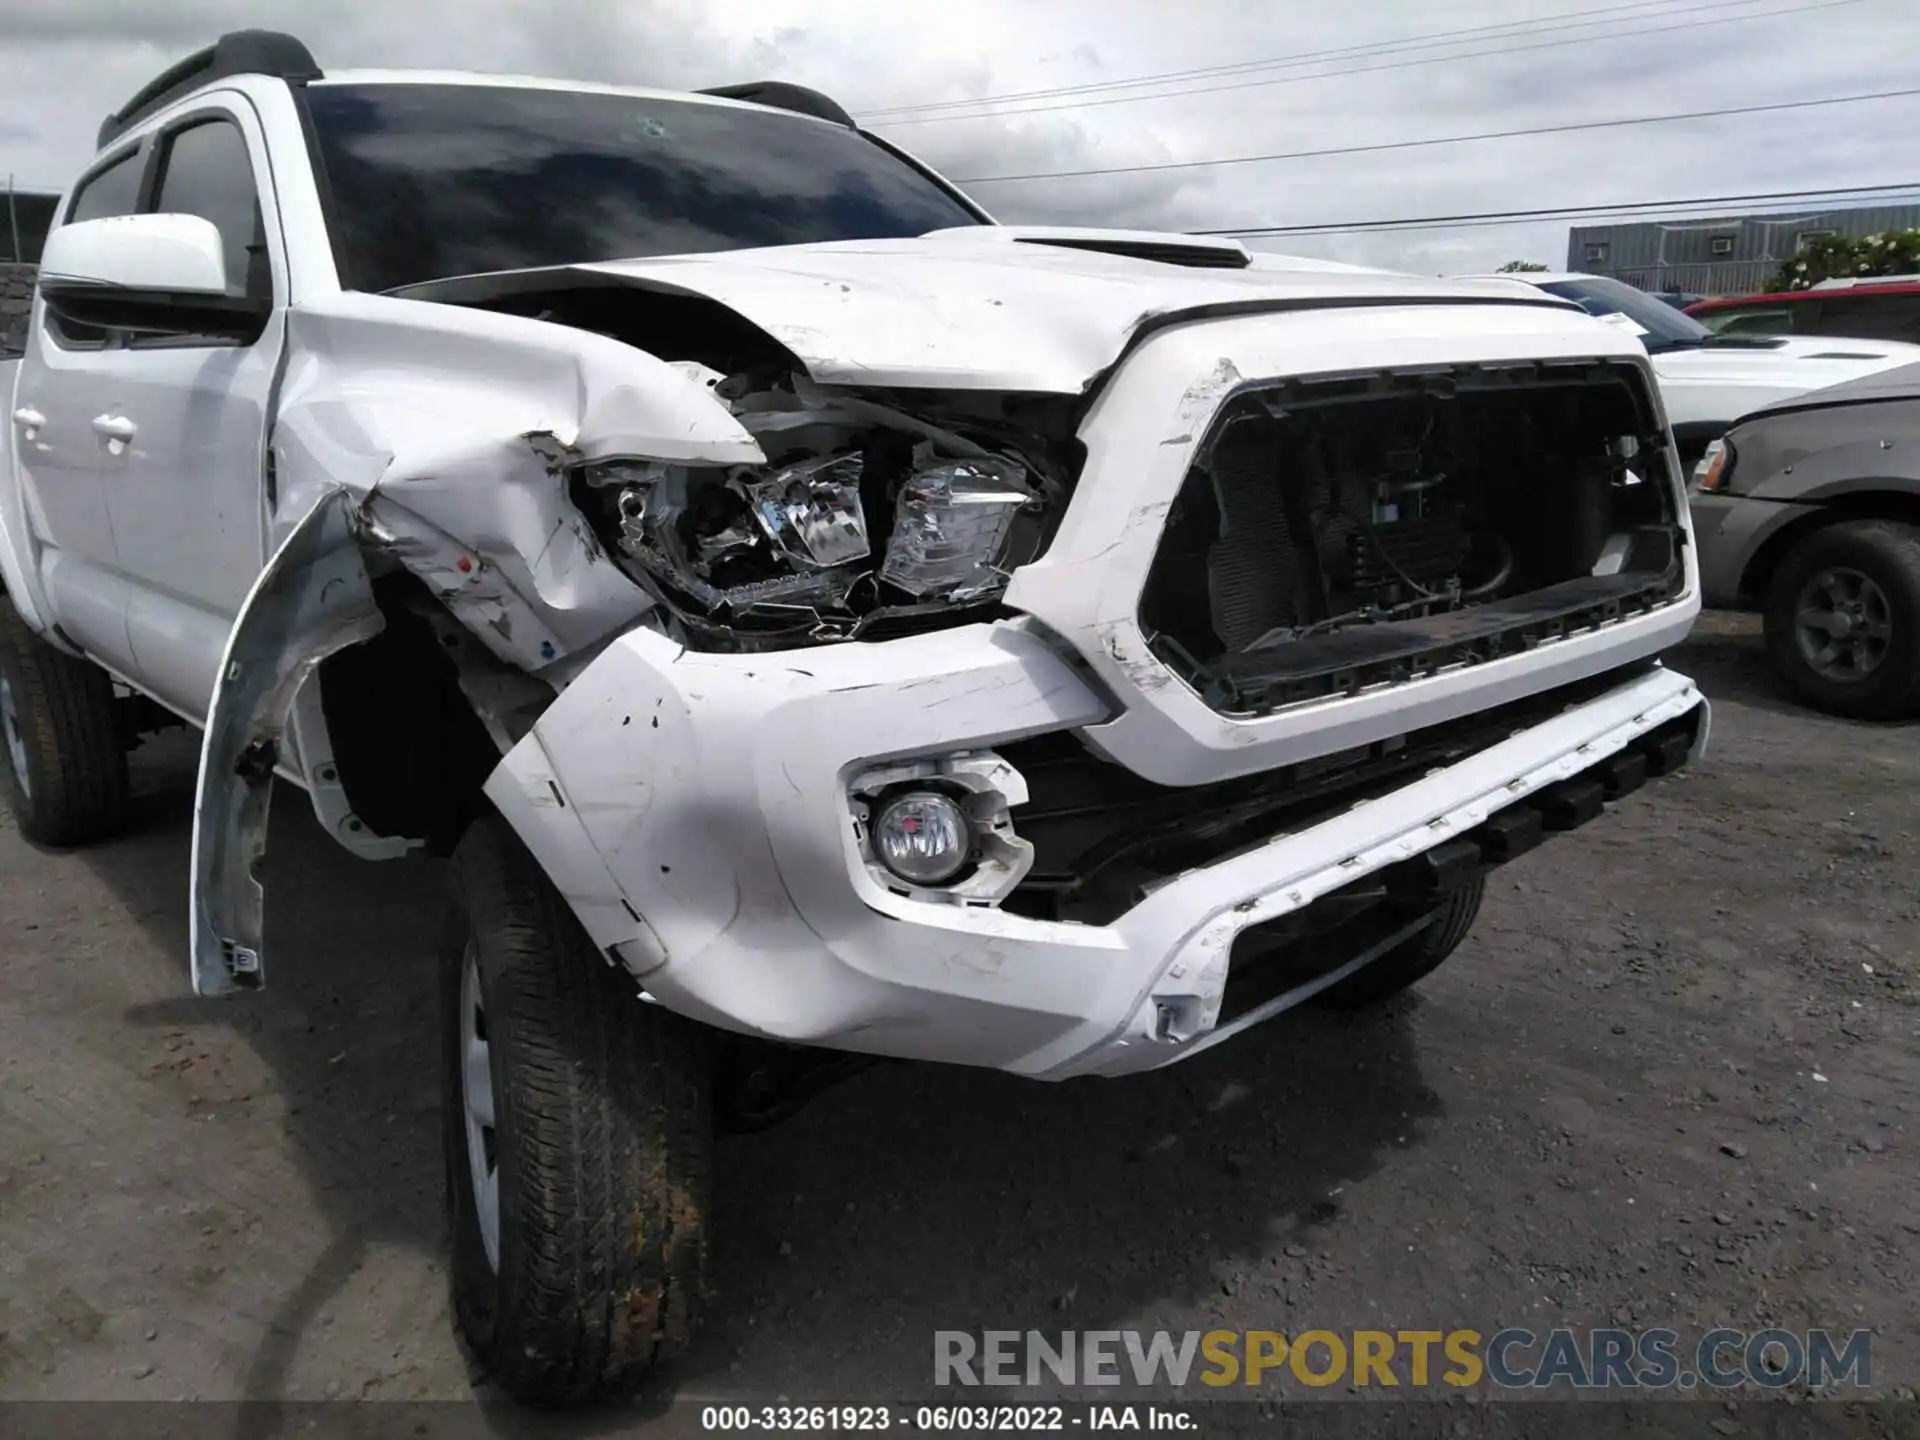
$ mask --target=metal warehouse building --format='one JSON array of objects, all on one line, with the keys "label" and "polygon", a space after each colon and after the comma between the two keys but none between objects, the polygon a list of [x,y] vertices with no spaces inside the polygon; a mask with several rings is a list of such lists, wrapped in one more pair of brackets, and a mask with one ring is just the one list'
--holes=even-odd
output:
[{"label": "metal warehouse building", "polygon": [[1894,229],[1920,228],[1920,203],[1894,206],[1793,211],[1757,215],[1680,219],[1575,227],[1570,232],[1567,269],[1613,277],[1650,291],[1679,291],[1710,295],[1753,293],[1765,289],[1783,260],[1791,258],[1806,242],[1825,234],[1858,237]]},{"label": "metal warehouse building", "polygon": [[9,182],[0,192],[0,263],[14,262],[35,264],[39,262],[42,244],[51,226],[59,195],[52,192],[15,189]]}]

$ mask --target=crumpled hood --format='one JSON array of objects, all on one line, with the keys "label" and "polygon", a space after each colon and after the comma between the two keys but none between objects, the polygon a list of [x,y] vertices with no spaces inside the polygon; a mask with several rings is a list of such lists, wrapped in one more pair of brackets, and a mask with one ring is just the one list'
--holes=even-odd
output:
[{"label": "crumpled hood", "polygon": [[1023,240],[1014,227],[981,227],[908,239],[841,242],[610,262],[458,279],[407,288],[407,298],[468,302],[599,276],[662,292],[701,296],[725,306],[777,340],[822,382],[1079,394],[1119,358],[1136,333],[1170,317],[1348,305],[1489,303],[1579,310],[1556,297],[1506,284],[1339,270],[1196,268]]}]

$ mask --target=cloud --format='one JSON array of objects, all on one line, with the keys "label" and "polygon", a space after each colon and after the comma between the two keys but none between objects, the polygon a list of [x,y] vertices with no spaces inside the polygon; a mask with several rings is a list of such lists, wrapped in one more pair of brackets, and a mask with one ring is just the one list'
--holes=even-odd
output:
[{"label": "cloud", "polygon": [[[878,116],[874,128],[954,177],[1096,168],[1363,143],[1897,88],[1911,84],[1905,7],[1863,0],[1804,10],[1809,0],[1653,9],[1573,31],[1513,30],[1515,22],[1566,23],[1520,0],[1382,0],[1363,6],[1278,6],[1247,0],[1168,6],[1161,0],[977,0],[934,7],[880,0],[655,0],[551,0],[542,8],[504,0],[9,0],[0,17],[0,164],[26,184],[64,185],[87,159],[99,120],[170,61],[232,27],[281,28],[306,37],[324,67],[405,66],[499,70],[678,88],[778,77],[820,87],[858,113],[1344,49],[1307,65],[1193,79],[1189,95],[1071,108],[1044,98],[1008,105],[1040,113],[966,118],[965,112]],[[1175,228],[1335,222],[1899,181],[1884,137],[1911,131],[1920,102],[1908,100],[1673,125],[1231,167],[979,185],[981,201],[1005,220]],[[1263,247],[1430,272],[1489,268],[1507,259],[1565,260],[1565,221],[1496,227],[1258,240]],[[1418,37],[1504,24],[1443,45]],[[1134,92],[1108,89],[1067,99],[1108,99]],[[1402,48],[1365,55],[1353,48],[1392,42]]]}]

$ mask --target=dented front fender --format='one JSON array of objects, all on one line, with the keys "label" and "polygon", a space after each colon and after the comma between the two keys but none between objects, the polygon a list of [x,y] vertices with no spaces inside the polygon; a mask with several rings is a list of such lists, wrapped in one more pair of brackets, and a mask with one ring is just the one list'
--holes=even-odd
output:
[{"label": "dented front fender", "polygon": [[336,487],[324,491],[290,531],[248,593],[227,643],[202,744],[194,812],[190,951],[194,992],[204,996],[260,987],[264,980],[263,891],[258,872],[265,850],[272,782],[290,712],[302,684],[326,656],[371,638],[385,627],[353,529],[356,503],[349,491]]}]

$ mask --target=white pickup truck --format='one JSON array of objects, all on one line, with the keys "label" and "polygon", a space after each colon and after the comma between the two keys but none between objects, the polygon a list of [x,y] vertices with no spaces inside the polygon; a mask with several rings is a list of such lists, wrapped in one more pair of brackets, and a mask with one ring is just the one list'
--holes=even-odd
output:
[{"label": "white pickup truck", "polygon": [[1578,303],[1588,312],[1638,338],[1648,351],[1662,394],[1663,402],[1683,463],[1701,475],[1721,436],[1742,417],[1804,394],[1920,362],[1920,346],[1886,339],[1717,333],[1653,295],[1614,278],[1580,273],[1522,272],[1506,277]]},{"label": "white pickup truck", "polygon": [[775,1118],[846,1055],[958,1062],[1042,1079],[1129,1074],[1183,1060],[1303,1001],[1373,1004],[1432,971],[1466,936],[1489,870],[1700,752],[1708,706],[1659,656],[1688,633],[1700,601],[1682,475],[1639,341],[1540,291],[1257,260],[1237,245],[1176,235],[1007,227],[816,93],[774,84],[696,95],[433,73],[325,74],[290,36],[240,31],[170,69],[107,122],[46,243],[0,485],[5,788],[23,834],[52,846],[104,838],[123,815],[129,746],[163,720],[202,729],[188,945],[197,993],[253,989],[267,976],[260,867],[273,777],[305,790],[324,829],[372,861],[420,848],[451,857],[454,921],[442,959],[454,1314],[479,1355],[514,1395],[554,1403],[623,1390],[690,1335],[702,1294],[710,1135]]}]

